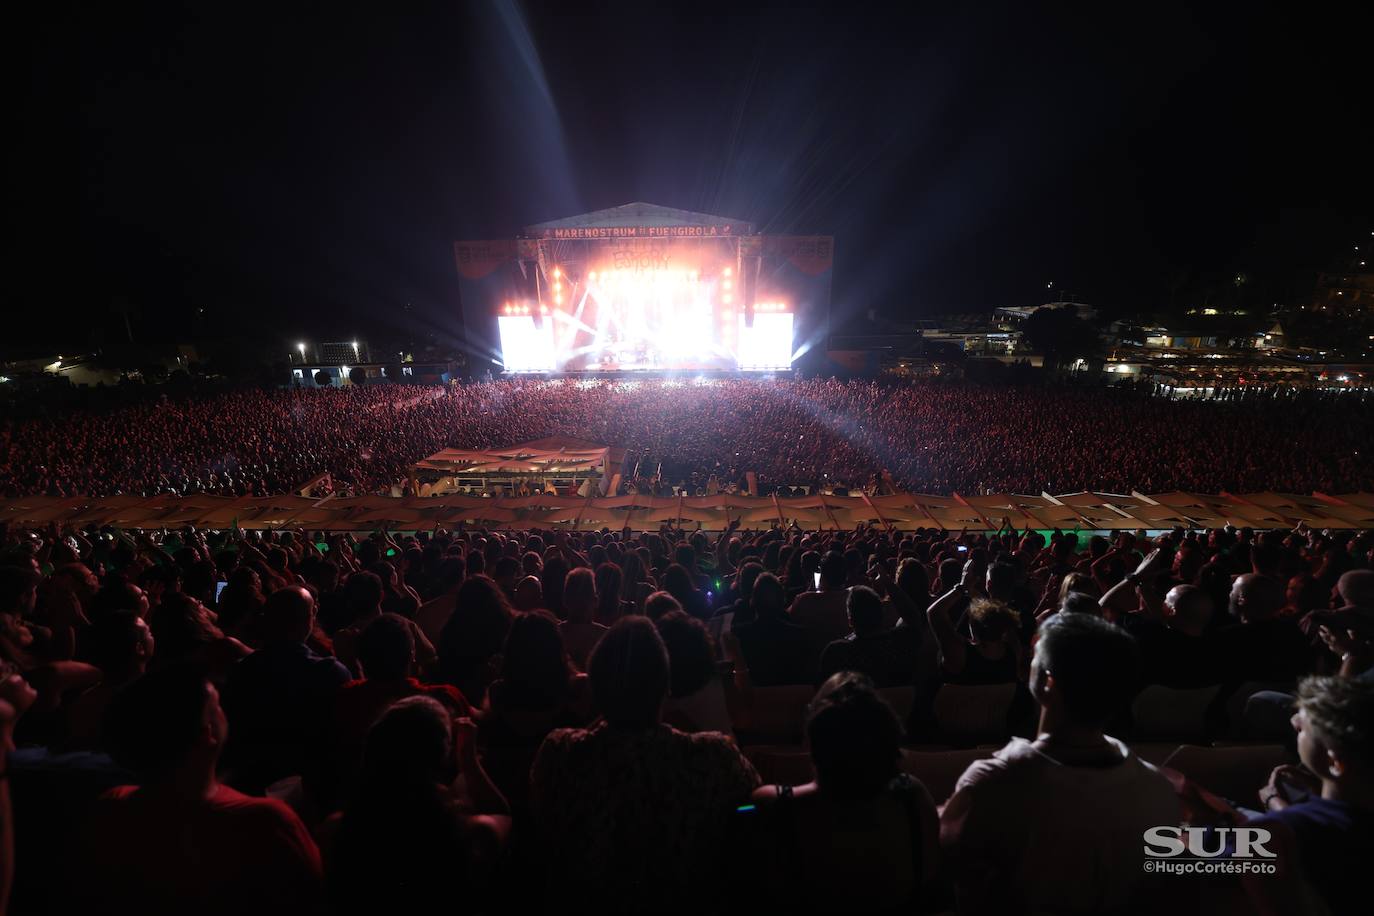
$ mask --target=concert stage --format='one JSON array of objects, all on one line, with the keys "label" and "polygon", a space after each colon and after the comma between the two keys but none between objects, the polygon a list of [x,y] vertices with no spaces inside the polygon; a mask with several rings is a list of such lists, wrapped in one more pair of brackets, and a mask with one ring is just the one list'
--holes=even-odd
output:
[{"label": "concert stage", "polygon": [[802,362],[827,333],[833,240],[826,236],[805,237],[756,235],[750,222],[638,203],[527,227],[517,239],[454,243],[468,340],[490,349],[492,366],[506,372],[753,372],[787,370]]}]

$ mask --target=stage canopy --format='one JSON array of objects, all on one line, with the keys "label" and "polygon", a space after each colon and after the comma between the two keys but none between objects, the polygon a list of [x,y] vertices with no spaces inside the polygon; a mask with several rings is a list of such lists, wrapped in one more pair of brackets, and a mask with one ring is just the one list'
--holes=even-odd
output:
[{"label": "stage canopy", "polygon": [[611,448],[575,440],[554,437],[507,447],[481,450],[445,449],[417,463],[416,468],[463,476],[526,474],[569,475],[604,474],[610,459]]},{"label": "stage canopy", "polygon": [[748,529],[795,522],[805,528],[851,529],[861,522],[907,530],[922,528],[991,532],[1006,523],[1022,528],[1096,531],[1216,527],[1291,528],[1302,522],[1315,529],[1374,529],[1374,493],[1300,495],[1272,493],[1211,495],[1176,492],[1150,495],[1093,493],[1022,495],[943,496],[902,493],[880,496],[749,497],[723,494],[709,497],[589,496],[478,497],[474,496],[313,498],[296,496],[252,497],[23,497],[0,500],[0,523],[19,528],[102,525],[127,528],[170,528],[191,525],[206,528],[303,528],[327,530],[414,530],[467,525],[499,529],[551,527],[586,530],[613,529],[655,530],[667,520],[718,531],[737,519]]},{"label": "stage canopy", "polygon": [[628,204],[537,224],[525,228],[525,235],[532,238],[557,237],[565,230],[692,227],[701,226],[717,227],[717,232],[738,236],[752,234],[753,226],[747,221],[641,202],[634,202]]}]

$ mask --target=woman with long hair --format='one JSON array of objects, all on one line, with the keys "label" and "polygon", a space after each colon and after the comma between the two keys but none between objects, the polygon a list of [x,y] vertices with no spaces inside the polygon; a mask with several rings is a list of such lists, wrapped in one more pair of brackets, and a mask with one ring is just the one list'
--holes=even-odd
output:
[{"label": "woman with long hair", "polygon": [[634,604],[635,613],[643,613],[644,603],[648,596],[658,589],[656,581],[648,571],[639,549],[632,549],[625,552],[622,570],[623,576],[621,592],[622,600]]},{"label": "woman with long hair", "polygon": [[517,614],[511,624],[502,652],[499,672],[488,688],[487,703],[479,719],[478,740],[485,768],[510,804],[517,823],[523,822],[528,812],[529,774],[532,761],[545,736],[555,728],[579,726],[590,717],[590,699],[585,675],[579,674],[565,650],[556,618],[543,610]]},{"label": "woman with long hair", "polygon": [[226,635],[217,625],[214,612],[189,595],[178,592],[165,595],[162,601],[152,613],[149,624],[155,644],[153,667],[162,667],[175,664],[191,664],[202,670],[211,681],[222,684],[232,664],[252,651],[237,639]]},{"label": "woman with long hair", "polygon": [[598,598],[597,607],[593,619],[599,624],[610,626],[623,616],[633,615],[636,611],[635,604],[622,598],[624,576],[620,566],[608,560],[595,567],[595,585]]},{"label": "woman with long hair", "polygon": [[[364,754],[363,772],[358,791],[343,813],[327,825],[334,830],[327,857],[327,884],[335,912],[347,914],[417,911],[442,898],[458,910],[483,911],[481,879],[491,871],[510,828],[508,808],[479,763],[471,720],[452,720],[444,706],[430,697],[414,696],[395,703],[371,729]],[[464,777],[469,797],[464,800],[453,786],[459,773]]]},{"label": "woman with long hair", "polygon": [[841,671],[825,682],[809,706],[805,731],[816,778],[807,784],[763,786],[754,793],[757,814],[744,830],[750,849],[761,852],[738,885],[747,910],[752,903],[781,912],[836,912],[852,910],[857,897],[869,913],[904,913],[920,911],[939,872],[939,822],[935,804],[923,784],[900,771],[902,728],[898,718],[865,675]]},{"label": "woman with long hair", "polygon": [[476,575],[465,579],[457,591],[454,613],[443,627],[437,649],[442,680],[455,686],[474,704],[481,704],[496,669],[495,659],[500,653],[514,613],[506,596],[494,580],[484,575]]},{"label": "woman with long hair", "polygon": [[219,596],[217,604],[218,624],[225,634],[239,639],[251,645],[258,645],[257,633],[258,619],[267,602],[262,587],[261,577],[251,566],[243,565],[234,569]]},{"label": "woman with long hair", "polygon": [[705,619],[709,610],[705,598],[697,588],[688,570],[680,564],[674,563],[668,566],[662,578],[662,588],[676,599],[685,611],[699,619]]}]

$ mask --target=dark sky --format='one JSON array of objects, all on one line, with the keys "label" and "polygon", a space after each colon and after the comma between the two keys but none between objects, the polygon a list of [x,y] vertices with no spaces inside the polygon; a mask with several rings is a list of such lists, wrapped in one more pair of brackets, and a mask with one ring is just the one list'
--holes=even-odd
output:
[{"label": "dark sky", "polygon": [[639,2],[627,4],[420,3],[387,5],[209,4],[141,10],[142,4],[42,4],[9,38],[23,72],[8,178],[20,239],[11,245],[7,321],[14,342],[83,340],[113,333],[115,304],[128,304],[142,339],[249,333],[292,341],[299,335],[452,333],[459,326],[452,239],[504,237],[531,223],[638,200],[750,219],[765,231],[836,235],[835,312],[910,316],[1042,301],[1047,281],[1112,309],[1154,305],[1172,278],[1246,270],[1282,291],[1371,230],[1369,14],[1299,3],[1203,13],[1160,4],[1069,6],[946,4],[905,8],[850,2],[822,6]]}]

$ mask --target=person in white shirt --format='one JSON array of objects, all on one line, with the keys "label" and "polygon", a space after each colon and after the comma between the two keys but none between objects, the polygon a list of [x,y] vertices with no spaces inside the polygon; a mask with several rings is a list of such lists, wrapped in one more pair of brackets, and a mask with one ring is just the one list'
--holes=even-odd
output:
[{"label": "person in white shirt", "polygon": [[1134,755],[1122,742],[1104,733],[1104,726],[1131,698],[1139,662],[1133,637],[1095,615],[1060,613],[1042,625],[1031,670],[1030,689],[1042,707],[1037,740],[1014,739],[991,758],[973,763],[963,775],[941,815],[941,842],[952,864],[961,913],[1026,912],[1100,912],[1140,901],[1144,831],[1152,827],[1178,824],[1182,813],[1171,784],[1154,767]]}]

